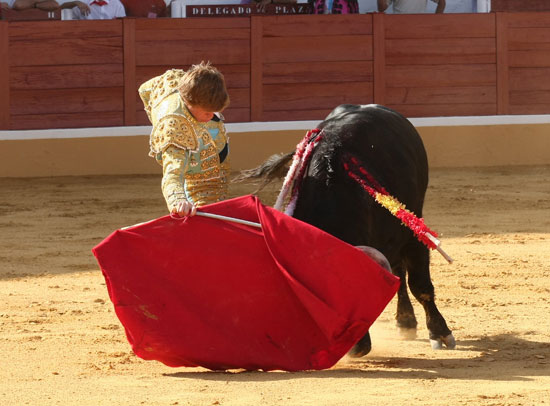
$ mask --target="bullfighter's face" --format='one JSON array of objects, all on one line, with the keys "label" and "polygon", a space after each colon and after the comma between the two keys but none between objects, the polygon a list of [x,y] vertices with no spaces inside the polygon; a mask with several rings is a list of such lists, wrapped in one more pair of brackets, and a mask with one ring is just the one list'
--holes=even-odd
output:
[{"label": "bullfighter's face", "polygon": [[199,106],[186,105],[189,111],[197,121],[202,122],[206,122],[210,121],[213,117],[215,112],[211,112],[206,110]]}]

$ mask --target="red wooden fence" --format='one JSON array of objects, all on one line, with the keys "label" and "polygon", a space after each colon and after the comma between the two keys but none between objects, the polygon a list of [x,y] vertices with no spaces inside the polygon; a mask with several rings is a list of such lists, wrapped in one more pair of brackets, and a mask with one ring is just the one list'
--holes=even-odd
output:
[{"label": "red wooden fence", "polygon": [[143,105],[136,91],[140,84],[152,77],[161,74],[167,69],[175,67],[186,69],[192,64],[208,59],[225,75],[231,102],[224,115],[233,122],[243,122],[250,121],[250,18],[194,18],[192,19],[148,19],[124,20],[126,25],[131,24],[135,25],[134,58],[129,61],[129,69],[135,69],[134,78],[128,78],[126,85],[134,96],[135,105],[127,107],[136,112],[136,124],[149,124]]},{"label": "red wooden fence", "polygon": [[305,120],[321,119],[336,105],[344,103],[364,104],[376,102],[392,107],[409,117],[511,114],[549,114],[550,108],[550,12],[524,13],[393,15],[378,14],[336,15],[255,16],[242,18],[144,19],[127,19],[107,21],[66,21],[0,22],[0,129],[18,129],[145,125],[149,124],[136,91],[139,84],[171,67],[185,68],[202,60],[209,60],[224,72],[232,102],[224,114],[228,122]]},{"label": "red wooden fence", "polygon": [[266,18],[256,18],[252,20],[254,33],[252,40],[253,57],[252,70],[255,74],[252,84],[253,90],[252,119],[256,121],[305,120],[322,118],[336,106],[343,103],[365,104],[373,102],[373,44],[372,15],[317,16],[313,24],[311,16],[289,16]]},{"label": "red wooden fence", "polygon": [[123,36],[121,21],[34,21],[2,23],[8,35],[8,59],[2,61],[3,69],[8,71],[9,85],[9,129],[111,126],[124,125],[123,114],[124,110],[123,99],[124,90],[123,69]]},{"label": "red wooden fence", "polygon": [[550,114],[550,13],[513,13],[503,15],[502,23],[504,33],[503,40],[507,58],[508,84],[509,103],[507,113],[512,114]]},{"label": "red wooden fence", "polygon": [[550,11],[550,2],[547,0],[491,0],[491,11],[517,11],[521,12],[528,11]]},{"label": "red wooden fence", "polygon": [[428,114],[433,116],[472,115],[493,115],[497,113],[496,84],[497,72],[495,38],[495,14],[472,14],[458,17],[450,14],[444,15],[430,15],[428,19],[421,15],[396,15],[391,18],[384,18],[385,78],[382,84],[385,90],[383,103],[410,117],[422,116]]}]

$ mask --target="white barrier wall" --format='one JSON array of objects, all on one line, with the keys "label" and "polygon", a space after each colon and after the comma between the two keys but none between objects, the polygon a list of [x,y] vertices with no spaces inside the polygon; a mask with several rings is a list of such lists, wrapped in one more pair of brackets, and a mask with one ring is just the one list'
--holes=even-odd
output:
[{"label": "white barrier wall", "polygon": [[[162,168],[148,155],[150,126],[134,127],[122,127],[50,130],[0,131],[0,177],[38,177],[43,176],[144,174],[160,173]],[[532,165],[550,165],[550,115],[523,116],[449,117],[411,119],[423,139],[431,167],[464,167]],[[234,171],[256,166],[272,154],[292,151],[307,131],[318,125],[318,121],[231,123],[226,125],[231,142],[231,162]]]}]

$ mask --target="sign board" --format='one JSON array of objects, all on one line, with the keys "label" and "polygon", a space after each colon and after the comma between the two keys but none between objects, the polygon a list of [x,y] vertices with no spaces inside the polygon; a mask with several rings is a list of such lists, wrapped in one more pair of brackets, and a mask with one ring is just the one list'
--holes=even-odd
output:
[{"label": "sign board", "polygon": [[34,8],[32,9],[21,10],[7,9],[3,9],[1,13],[1,19],[9,21],[25,21],[48,20],[61,20],[61,13],[60,9],[53,11],[46,11]]},{"label": "sign board", "polygon": [[256,4],[231,4],[209,5],[186,5],[186,17],[244,17],[252,15],[280,15],[303,14],[312,14],[312,6],[306,3],[296,3],[294,4],[270,4],[266,6],[264,11],[260,11]]}]

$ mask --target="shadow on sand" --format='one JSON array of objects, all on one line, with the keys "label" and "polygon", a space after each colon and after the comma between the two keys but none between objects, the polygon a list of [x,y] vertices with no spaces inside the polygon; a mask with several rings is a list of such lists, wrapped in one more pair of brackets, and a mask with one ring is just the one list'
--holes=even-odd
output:
[{"label": "shadow on sand", "polygon": [[[550,376],[550,357],[542,354],[550,354],[550,343],[530,341],[519,338],[511,333],[461,341],[455,350],[443,350],[448,356],[450,351],[456,354],[456,358],[443,357],[434,359],[368,356],[360,359],[345,359],[329,370],[295,372],[273,371],[269,372],[237,370],[223,371],[182,371],[163,375],[167,377],[185,379],[197,379],[214,381],[253,382],[293,380],[307,378],[355,378],[362,377],[372,379],[452,379],[510,381],[530,381],[533,376]],[[479,356],[464,358],[460,353],[465,352],[479,352]],[[501,364],[499,368],[495,368],[497,364]],[[503,363],[507,368],[502,368]]]}]

